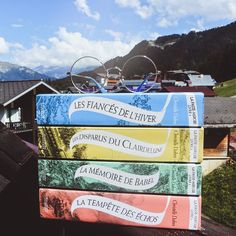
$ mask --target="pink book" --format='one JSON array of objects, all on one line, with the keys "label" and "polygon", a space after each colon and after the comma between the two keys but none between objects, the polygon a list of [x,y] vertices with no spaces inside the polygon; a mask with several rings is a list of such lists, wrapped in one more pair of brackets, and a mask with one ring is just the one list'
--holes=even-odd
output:
[{"label": "pink book", "polygon": [[79,191],[52,189],[39,189],[40,209],[41,218],[54,219],[59,219],[73,221],[105,223],[134,226],[139,226],[159,228],[187,229],[192,230],[200,230],[201,226],[201,196],[196,197],[160,195],[142,194],[116,193],[84,191]]}]

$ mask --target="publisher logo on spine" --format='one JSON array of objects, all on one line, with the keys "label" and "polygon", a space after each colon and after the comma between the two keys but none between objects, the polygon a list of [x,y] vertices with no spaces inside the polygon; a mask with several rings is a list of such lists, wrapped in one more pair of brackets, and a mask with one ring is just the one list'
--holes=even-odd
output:
[{"label": "publisher logo on spine", "polygon": [[198,121],[198,113],[197,108],[196,99],[194,95],[195,94],[186,94],[187,108],[188,115],[189,121],[189,125],[192,126],[198,126],[199,122]]},{"label": "publisher logo on spine", "polygon": [[198,148],[199,150],[199,129],[197,128],[190,128],[189,133],[190,131],[190,139],[189,137],[190,143],[190,161],[193,162],[197,162],[199,153]]}]

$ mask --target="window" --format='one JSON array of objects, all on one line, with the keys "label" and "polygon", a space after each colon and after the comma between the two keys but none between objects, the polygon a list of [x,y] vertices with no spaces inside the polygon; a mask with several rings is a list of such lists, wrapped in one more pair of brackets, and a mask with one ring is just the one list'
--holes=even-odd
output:
[{"label": "window", "polygon": [[6,112],[6,122],[20,122],[21,120],[21,109],[20,107],[16,109],[8,109]]}]

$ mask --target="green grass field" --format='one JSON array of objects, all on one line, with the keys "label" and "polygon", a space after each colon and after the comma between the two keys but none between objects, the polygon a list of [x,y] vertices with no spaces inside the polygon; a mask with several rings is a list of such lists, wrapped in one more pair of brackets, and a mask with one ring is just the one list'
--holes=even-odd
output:
[{"label": "green grass field", "polygon": [[236,228],[236,168],[236,161],[231,160],[222,166],[216,169],[211,173],[203,178],[202,195],[202,212],[207,216],[216,221],[232,228]]},{"label": "green grass field", "polygon": [[225,97],[236,96],[236,77],[235,79],[229,80],[221,83],[220,85],[216,86],[214,90],[217,95],[218,96]]}]

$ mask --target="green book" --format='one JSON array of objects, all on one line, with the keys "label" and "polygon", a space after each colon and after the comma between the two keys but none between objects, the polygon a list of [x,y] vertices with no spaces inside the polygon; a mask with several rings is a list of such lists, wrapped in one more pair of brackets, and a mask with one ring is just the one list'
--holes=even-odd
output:
[{"label": "green book", "polygon": [[136,192],[160,194],[194,195],[201,195],[201,184],[202,170],[200,164],[180,164],[150,163],[125,162],[103,161],[60,160],[42,159],[38,159],[38,169],[39,187],[52,188],[96,191],[127,192]]}]

